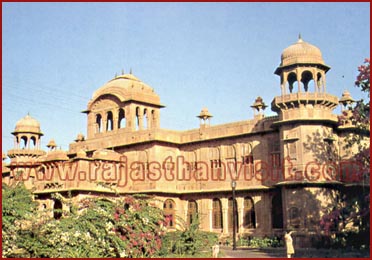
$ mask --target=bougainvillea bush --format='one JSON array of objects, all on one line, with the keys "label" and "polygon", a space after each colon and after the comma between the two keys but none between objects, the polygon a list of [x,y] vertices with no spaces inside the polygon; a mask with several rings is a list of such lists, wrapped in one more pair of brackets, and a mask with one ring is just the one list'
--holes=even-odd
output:
[{"label": "bougainvillea bush", "polygon": [[[22,228],[14,224],[14,222],[22,222],[25,218],[17,213],[12,220],[9,216],[10,201],[3,197],[3,205],[6,209],[4,217],[7,221],[3,227],[3,246],[3,256],[14,257],[59,257],[68,258],[77,257],[81,258],[102,257],[158,257],[160,251],[162,238],[165,234],[163,212],[158,208],[152,205],[148,198],[136,198],[129,196],[112,201],[98,198],[81,200],[78,208],[72,207],[69,213],[64,212],[64,216],[58,220],[41,218],[39,213],[34,212],[33,220],[29,222]],[[20,198],[13,197],[12,203],[18,204]],[[19,207],[12,210],[15,212],[20,211]],[[24,194],[23,199],[27,197],[31,194]]]}]

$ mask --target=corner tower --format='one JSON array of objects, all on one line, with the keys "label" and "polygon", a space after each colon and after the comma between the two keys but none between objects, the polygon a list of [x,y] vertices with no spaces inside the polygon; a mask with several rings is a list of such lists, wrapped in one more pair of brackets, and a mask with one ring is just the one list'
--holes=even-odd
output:
[{"label": "corner tower", "polygon": [[328,206],[334,204],[334,197],[328,194],[338,194],[337,187],[339,182],[332,176],[334,172],[332,167],[337,163],[338,135],[333,131],[337,128],[338,122],[337,115],[333,114],[333,110],[337,107],[339,101],[337,97],[326,92],[326,73],[331,68],[324,63],[321,51],[315,46],[304,41],[300,36],[298,41],[282,51],[280,66],[274,72],[280,76],[281,95],[275,97],[271,104],[271,109],[278,113],[279,119],[273,125],[279,133],[281,155],[283,156],[283,179],[275,185],[282,188],[284,228],[296,228],[301,233],[306,234],[307,230],[317,230],[321,215],[319,212],[325,211]]}]

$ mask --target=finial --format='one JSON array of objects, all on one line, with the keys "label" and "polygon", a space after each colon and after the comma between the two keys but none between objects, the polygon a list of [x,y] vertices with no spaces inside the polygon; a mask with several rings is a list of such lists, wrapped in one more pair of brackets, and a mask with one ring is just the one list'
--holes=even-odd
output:
[{"label": "finial", "polygon": [[301,34],[302,33],[299,33],[298,38],[298,42],[303,42],[303,40]]},{"label": "finial", "polygon": [[122,69],[121,73],[122,71],[122,75],[124,75],[124,69]]},{"label": "finial", "polygon": [[115,78],[117,78],[117,73],[115,73]]},{"label": "finial", "polygon": [[132,68],[130,68],[130,74],[132,74]]}]

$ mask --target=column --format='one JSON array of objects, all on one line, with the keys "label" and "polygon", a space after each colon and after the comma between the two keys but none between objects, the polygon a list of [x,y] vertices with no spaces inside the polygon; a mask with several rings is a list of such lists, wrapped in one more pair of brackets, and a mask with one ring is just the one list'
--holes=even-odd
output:
[{"label": "column", "polygon": [[138,116],[138,130],[143,130],[143,117],[142,112],[140,109],[140,114]]},{"label": "column", "polygon": [[114,131],[118,129],[119,128],[118,124],[120,123],[118,122],[119,116],[119,108],[116,108],[112,110],[113,118],[113,129]]},{"label": "column", "polygon": [[147,110],[146,116],[147,124],[147,129],[151,129],[152,127],[151,116],[149,115],[150,111],[151,110]]},{"label": "column", "polygon": [[326,81],[325,74],[323,71],[322,75],[323,87],[323,92],[326,93]]},{"label": "column", "polygon": [[213,215],[213,210],[212,208],[208,208],[209,220],[209,231],[212,232],[213,230],[213,218],[212,213]]},{"label": "column", "polygon": [[30,136],[29,133],[26,137],[27,139],[26,148],[24,149],[30,149]]},{"label": "column", "polygon": [[296,70],[296,75],[298,86],[298,92],[301,93],[301,77],[300,72],[297,68]]},{"label": "column", "polygon": [[238,233],[243,233],[244,225],[244,207],[244,198],[236,198],[237,202],[238,220]]},{"label": "column", "polygon": [[223,226],[223,234],[228,234],[228,199],[226,198],[222,198],[221,201],[222,210]]},{"label": "column", "polygon": [[102,132],[106,132],[107,130],[108,125],[107,124],[107,112],[104,112],[102,116]]},{"label": "column", "polygon": [[17,141],[18,137],[16,136],[14,136],[14,147],[15,149],[19,149],[19,143]]}]

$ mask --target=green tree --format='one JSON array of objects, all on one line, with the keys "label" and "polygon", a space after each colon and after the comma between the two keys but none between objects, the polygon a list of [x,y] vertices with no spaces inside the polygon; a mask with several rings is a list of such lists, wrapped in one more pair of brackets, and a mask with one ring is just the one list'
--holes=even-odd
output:
[{"label": "green tree", "polygon": [[3,183],[2,186],[2,254],[4,257],[27,256],[27,253],[22,246],[22,234],[26,233],[28,229],[32,224],[34,218],[37,211],[37,204],[33,200],[31,191],[27,190],[22,182],[11,186],[9,186]]}]

